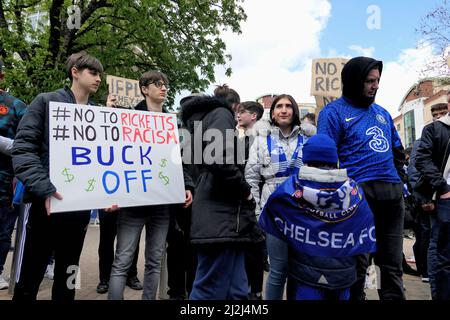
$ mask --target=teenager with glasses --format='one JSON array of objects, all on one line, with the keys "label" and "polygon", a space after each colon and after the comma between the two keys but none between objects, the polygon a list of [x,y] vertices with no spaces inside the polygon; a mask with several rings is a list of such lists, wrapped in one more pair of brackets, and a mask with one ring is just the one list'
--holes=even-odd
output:
[{"label": "teenager with glasses", "polygon": [[[170,205],[163,204],[146,206],[132,207],[120,209],[118,217],[116,252],[110,276],[108,295],[109,300],[122,300],[129,270],[132,264],[142,231],[145,225],[146,232],[145,245],[145,264],[142,300],[155,300],[161,269],[161,262],[165,248],[170,219]],[[166,112],[163,108],[168,88],[168,80],[165,74],[158,71],[149,71],[142,75],[139,82],[141,92],[145,99],[136,105],[135,110],[158,112]],[[186,195],[184,207],[188,207],[192,202],[192,192],[194,186],[188,175],[184,174],[186,190]]]}]

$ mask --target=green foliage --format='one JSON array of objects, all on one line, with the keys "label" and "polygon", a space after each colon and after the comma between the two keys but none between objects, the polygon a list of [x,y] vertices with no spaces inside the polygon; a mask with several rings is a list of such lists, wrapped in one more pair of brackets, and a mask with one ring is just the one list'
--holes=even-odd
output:
[{"label": "green foliage", "polygon": [[[144,72],[155,68],[167,74],[171,82],[171,90],[169,96],[169,105],[173,100],[175,93],[183,89],[192,90],[203,90],[214,80],[214,66],[226,64],[231,58],[225,51],[225,45],[220,36],[221,31],[230,29],[235,33],[240,33],[240,23],[245,20],[246,16],[241,6],[242,0],[123,0],[119,1],[107,0],[81,0],[75,1],[81,10],[81,25],[79,29],[69,29],[67,25],[68,7],[72,5],[72,1],[56,0],[37,1],[33,0],[0,0],[0,55],[5,62],[7,69],[6,85],[14,95],[29,103],[39,93],[53,90],[65,85],[64,62],[70,54],[84,50],[100,59],[105,68],[105,74],[113,75],[136,79]],[[38,11],[47,15],[40,27],[34,31],[27,17]],[[106,84],[103,84],[96,97],[98,102],[103,103],[107,92]],[[231,73],[231,69],[227,68],[227,74]]]}]

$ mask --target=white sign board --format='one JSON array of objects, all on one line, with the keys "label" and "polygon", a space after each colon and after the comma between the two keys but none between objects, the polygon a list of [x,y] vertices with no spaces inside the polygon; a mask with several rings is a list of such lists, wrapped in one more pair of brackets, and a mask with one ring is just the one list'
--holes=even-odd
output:
[{"label": "white sign board", "polygon": [[120,107],[129,108],[134,108],[139,102],[143,100],[143,97],[140,91],[139,81],[131,79],[107,75],[107,79],[109,94],[116,96],[116,106]]},{"label": "white sign board", "polygon": [[121,207],[178,203],[184,203],[184,183],[177,123],[175,115],[162,113],[71,104],[50,101],[49,115],[50,179],[58,191],[63,196],[63,200],[51,199],[51,212],[75,211],[110,207],[115,204]]}]

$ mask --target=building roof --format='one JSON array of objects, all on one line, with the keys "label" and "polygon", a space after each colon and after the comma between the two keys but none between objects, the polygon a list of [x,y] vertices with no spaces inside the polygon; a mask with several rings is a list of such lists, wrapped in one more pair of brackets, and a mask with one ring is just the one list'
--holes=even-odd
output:
[{"label": "building roof", "polygon": [[400,104],[398,108],[399,112],[402,108],[408,95],[414,90],[416,90],[420,85],[421,84],[427,81],[432,81],[434,86],[435,85],[450,85],[450,77],[429,77],[421,79],[420,80],[413,84],[403,97]]}]

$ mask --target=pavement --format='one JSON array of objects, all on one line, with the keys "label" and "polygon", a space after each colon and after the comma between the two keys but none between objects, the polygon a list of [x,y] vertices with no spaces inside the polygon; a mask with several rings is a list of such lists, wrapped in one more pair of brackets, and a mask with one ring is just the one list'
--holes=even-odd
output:
[{"label": "pavement", "polygon": [[[80,261],[80,288],[76,290],[76,300],[106,300],[108,294],[97,294],[96,287],[98,283],[98,257],[99,229],[98,225],[90,224],[85,240],[84,246]],[[431,300],[429,285],[428,283],[423,283],[419,277],[404,275],[403,279],[404,281],[405,292],[407,300]],[[38,296],[38,300],[49,300],[51,297],[52,280],[44,278]],[[166,291],[167,287],[166,273],[163,271],[161,277],[158,299],[167,299]],[[126,287],[124,294],[124,299],[129,300],[141,300],[142,291],[136,291]],[[408,260],[413,257],[412,246],[415,240],[404,238],[404,251],[405,255]],[[140,250],[138,264],[138,276],[141,281],[143,280],[144,259],[144,250]],[[378,295],[376,289],[367,289],[366,292],[368,300],[378,300]],[[5,273],[8,277],[11,268],[12,252],[9,252],[5,266]],[[13,296],[6,290],[0,290],[0,300],[10,300]],[[146,243],[143,235],[140,243]],[[415,269],[415,264],[411,261],[410,265]],[[268,276],[266,272],[264,279]]]}]

